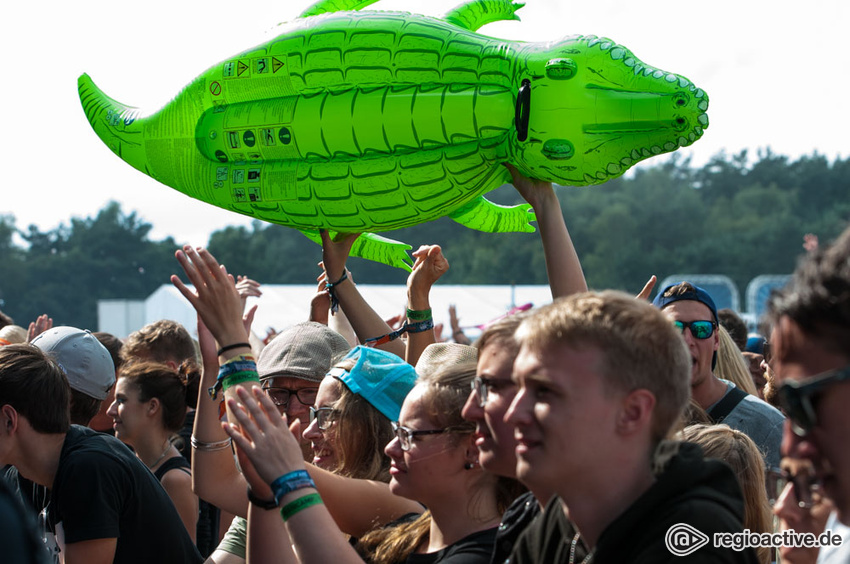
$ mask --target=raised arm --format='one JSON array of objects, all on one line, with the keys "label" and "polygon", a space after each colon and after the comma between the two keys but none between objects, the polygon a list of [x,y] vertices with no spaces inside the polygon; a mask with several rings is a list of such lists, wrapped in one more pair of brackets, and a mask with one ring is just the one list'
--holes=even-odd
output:
[{"label": "raised arm", "polygon": [[580,262],[567,229],[557,196],[551,183],[532,179],[523,176],[516,168],[509,164],[505,164],[512,176],[512,183],[519,193],[533,208],[537,219],[542,241],[549,283],[553,298],[561,297],[576,293],[587,291],[587,286]]},{"label": "raised arm", "polygon": [[[345,265],[352,246],[359,234],[350,234],[335,242],[326,231],[322,229],[321,233],[323,249],[323,264],[328,281],[338,301],[360,342],[365,343],[367,339],[379,337],[388,333],[392,330],[363,298],[351,280],[347,277]],[[403,357],[405,353],[405,345],[396,339],[378,347]]]},{"label": "raised arm", "polygon": [[245,391],[239,391],[239,402],[246,407],[239,410],[236,421],[242,426],[241,430],[227,424],[225,428],[245,455],[251,460],[258,474],[268,483],[280,476],[296,470],[306,469],[315,483],[325,505],[337,526],[347,534],[358,537],[375,527],[412,512],[421,512],[422,508],[418,503],[393,495],[386,483],[342,477],[304,463],[296,439],[287,427],[285,419],[275,417],[270,409],[274,404],[260,392],[250,395]]},{"label": "raised arm", "polygon": [[430,298],[430,291],[433,285],[449,268],[449,263],[442,253],[441,247],[437,245],[428,246],[423,244],[413,255],[415,262],[407,281],[407,293],[408,297],[407,312],[407,325],[412,326],[430,321],[432,328],[424,331],[414,331],[408,332],[405,361],[414,366],[425,348],[436,341],[431,311]]}]

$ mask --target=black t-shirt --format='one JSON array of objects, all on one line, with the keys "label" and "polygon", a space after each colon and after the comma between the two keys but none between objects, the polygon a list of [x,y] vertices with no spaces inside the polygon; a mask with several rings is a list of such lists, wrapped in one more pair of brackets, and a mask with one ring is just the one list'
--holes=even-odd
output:
[{"label": "black t-shirt", "polygon": [[537,500],[531,492],[525,492],[516,499],[507,509],[498,528],[490,564],[503,564],[509,557],[516,541],[519,536],[541,512],[540,506]]},{"label": "black t-shirt", "polygon": [[173,504],[165,491],[154,476],[120,440],[79,426],[72,425],[63,444],[48,510],[52,523],[63,531],[65,544],[97,539],[118,538],[114,563],[119,564],[141,563],[183,564],[200,563],[202,559],[187,533]]},{"label": "black t-shirt", "polygon": [[[568,563],[576,530],[573,524],[565,517],[559,498],[553,497],[546,506],[539,518],[529,525],[516,541],[510,559],[511,564],[532,562],[544,564]],[[580,538],[575,544],[575,553],[573,562],[580,563],[587,555],[587,549]]]},{"label": "black t-shirt", "polygon": [[406,564],[489,564],[498,528],[494,527],[468,535],[457,542],[437,552],[425,554],[412,554],[406,559]]},{"label": "black t-shirt", "polygon": [[7,484],[0,480],[0,545],[2,553],[2,561],[19,564],[45,564],[49,562],[47,550],[38,535],[34,515],[28,512]]}]

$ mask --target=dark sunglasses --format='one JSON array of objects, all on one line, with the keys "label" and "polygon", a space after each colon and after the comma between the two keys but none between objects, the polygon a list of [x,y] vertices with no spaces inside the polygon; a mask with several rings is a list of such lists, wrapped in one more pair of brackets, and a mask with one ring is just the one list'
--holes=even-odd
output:
[{"label": "dark sunglasses", "polygon": [[842,381],[850,379],[850,365],[839,369],[822,373],[802,381],[786,381],[778,390],[779,401],[789,420],[793,431],[798,437],[803,437],[811,431],[817,424],[816,404],[819,397],[829,386]]},{"label": "dark sunglasses", "polygon": [[683,334],[686,327],[690,330],[692,336],[697,339],[702,340],[710,338],[714,334],[715,323],[711,321],[700,320],[698,321],[685,322],[681,321],[674,321],[673,323]]}]

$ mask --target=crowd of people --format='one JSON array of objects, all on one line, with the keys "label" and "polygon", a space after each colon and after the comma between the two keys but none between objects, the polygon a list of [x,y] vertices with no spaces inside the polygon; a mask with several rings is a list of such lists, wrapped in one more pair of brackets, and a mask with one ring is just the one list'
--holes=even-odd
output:
[{"label": "crowd of people", "polygon": [[453,312],[450,339],[436,338],[429,299],[430,289],[450,267],[439,246],[424,246],[415,251],[404,318],[388,324],[361,296],[345,263],[357,236],[323,234],[320,286],[310,305],[310,318],[263,342],[250,331],[256,307],[247,308],[247,298],[261,294],[260,285],[246,276],[233,277],[206,249],[187,246],[175,252],[182,273],[171,280],[198,313],[197,339],[176,322],[161,320],[125,338],[69,327],[56,327],[46,314],[23,329],[3,315],[0,339],[0,539],[4,562],[125,563],[374,563],[447,564],[663,562],[850,562],[850,416],[844,400],[850,401],[850,228],[831,245],[808,249],[788,286],[772,295],[761,335],[751,335],[735,312],[718,309],[707,291],[686,281],[661,289],[650,302],[654,277],[637,297],[614,291],[589,291],[551,184],[525,179],[511,168],[514,185],[536,212],[553,302],[494,321],[471,343]]}]

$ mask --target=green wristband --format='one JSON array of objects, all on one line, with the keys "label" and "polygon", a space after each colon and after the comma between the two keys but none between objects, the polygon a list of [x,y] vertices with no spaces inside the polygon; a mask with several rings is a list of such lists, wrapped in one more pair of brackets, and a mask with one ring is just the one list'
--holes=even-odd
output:
[{"label": "green wristband", "polygon": [[222,392],[226,391],[229,388],[237,384],[252,381],[260,382],[257,372],[253,371],[244,371],[230,374],[221,380],[221,388]]},{"label": "green wristband", "polygon": [[281,510],[281,515],[284,521],[286,521],[293,516],[302,510],[315,505],[321,504],[322,502],[321,496],[317,493],[313,493],[301,497],[285,505]]},{"label": "green wristband", "polygon": [[432,317],[432,311],[430,308],[425,310],[414,310],[407,308],[406,313],[407,318],[416,321],[421,321],[433,318]]}]

